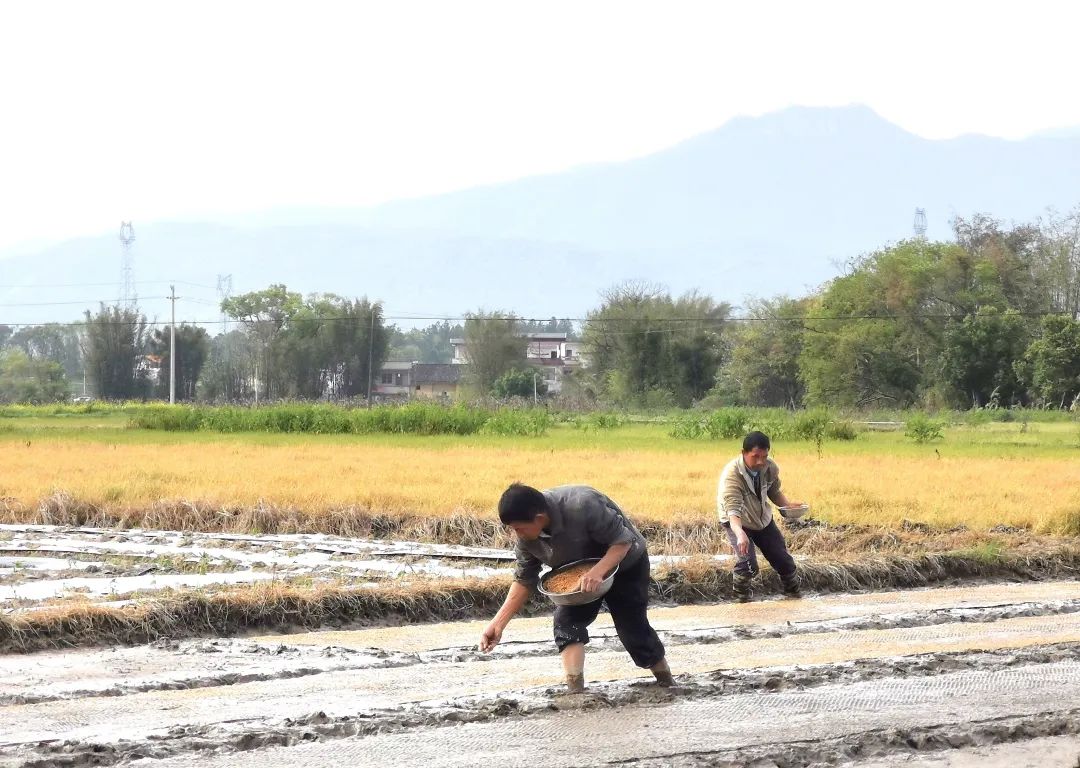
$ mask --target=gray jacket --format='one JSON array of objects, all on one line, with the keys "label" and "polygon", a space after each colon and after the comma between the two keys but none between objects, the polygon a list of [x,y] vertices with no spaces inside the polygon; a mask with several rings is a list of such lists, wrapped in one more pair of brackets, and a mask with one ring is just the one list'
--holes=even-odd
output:
[{"label": "gray jacket", "polygon": [[642,535],[612,500],[591,487],[580,485],[558,486],[543,492],[549,507],[550,523],[540,538],[530,541],[519,539],[515,547],[516,563],[515,581],[531,588],[537,583],[542,564],[555,568],[577,560],[602,557],[611,545],[625,543],[632,545],[621,564],[626,567],[634,565],[646,552],[646,544]]}]

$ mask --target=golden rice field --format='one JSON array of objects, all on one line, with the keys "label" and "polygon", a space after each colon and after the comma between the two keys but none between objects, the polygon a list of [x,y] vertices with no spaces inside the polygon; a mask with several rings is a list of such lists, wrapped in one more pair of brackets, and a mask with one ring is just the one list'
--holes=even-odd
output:
[{"label": "golden rice field", "polygon": [[[165,435],[110,428],[48,430],[37,426],[0,431],[0,493],[10,521],[58,493],[109,510],[135,510],[156,504],[189,501],[202,506],[245,507],[263,504],[315,513],[347,508],[377,513],[446,516],[463,513],[493,518],[496,499],[508,483],[518,480],[541,487],[570,483],[590,484],[607,493],[639,521],[696,521],[715,514],[716,479],[722,464],[737,453],[737,443],[691,443],[672,440],[661,425],[632,426],[603,433],[557,432],[543,438],[429,438],[406,435],[370,437]],[[837,523],[899,524],[906,519],[947,528],[962,524],[979,530],[1005,524],[1047,533],[1080,533],[1080,450],[1075,445],[1075,425],[1038,425],[1043,433],[994,433],[993,427],[951,431],[937,446],[913,446],[897,435],[865,434],[852,443],[828,443],[820,459],[813,445],[800,443],[773,446],[788,497],[813,504],[812,515]]]}]

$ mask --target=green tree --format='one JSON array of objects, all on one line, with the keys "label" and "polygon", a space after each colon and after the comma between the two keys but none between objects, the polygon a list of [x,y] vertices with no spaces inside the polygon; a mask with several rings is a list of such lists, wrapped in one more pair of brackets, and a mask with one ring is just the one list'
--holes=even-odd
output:
[{"label": "green tree", "polygon": [[82,340],[80,330],[74,326],[56,323],[24,327],[12,335],[9,340],[9,346],[19,348],[34,360],[50,361],[61,365],[70,380],[81,376],[83,367],[82,354]]},{"label": "green tree", "polygon": [[880,402],[906,407],[941,384],[939,362],[948,325],[989,306],[1004,310],[1008,306],[1001,276],[995,263],[957,244],[910,240],[869,255],[856,262],[849,273],[831,282],[811,306],[800,361],[800,374],[807,387],[806,398],[810,404],[866,405]]},{"label": "green tree", "polygon": [[393,326],[389,326],[390,344],[388,352],[388,359],[429,363],[450,363],[453,354],[451,339],[464,337],[464,327],[460,324],[452,324],[448,321],[442,320],[421,329],[413,329],[402,331]]},{"label": "green tree", "polygon": [[390,335],[383,322],[381,305],[369,302],[366,298],[351,300],[332,294],[311,294],[294,314],[281,334],[277,349],[283,394],[291,397],[312,398],[328,397],[347,398],[367,395],[369,363],[373,374],[380,368],[387,353]]},{"label": "green tree", "polygon": [[538,396],[543,396],[547,394],[548,388],[541,371],[534,368],[514,368],[503,374],[495,381],[492,392],[496,397],[503,398],[515,397],[526,398],[533,398],[534,392]]},{"label": "green tree", "polygon": [[692,291],[676,299],[659,287],[629,282],[605,293],[602,306],[589,314],[583,329],[583,341],[588,352],[591,374],[602,394],[616,401],[641,405],[671,403],[687,406],[713,388],[723,353],[723,331],[730,312],[729,306]]},{"label": "green tree", "polygon": [[99,397],[105,399],[127,399],[146,396],[146,378],[139,366],[147,346],[147,326],[145,317],[136,309],[101,305],[99,312],[94,315],[86,311],[86,373]]},{"label": "green tree", "polygon": [[1032,395],[1043,404],[1064,407],[1073,402],[1080,394],[1080,322],[1066,315],[1053,315],[1042,318],[1041,333],[1029,346],[1022,360],[1017,363],[1017,374],[1027,384]]},{"label": "green tree", "polygon": [[1025,321],[1015,310],[1000,311],[994,307],[985,307],[949,326],[944,335],[940,358],[940,377],[950,404],[959,407],[967,406],[980,407],[990,404],[1009,405],[1021,397],[1023,389],[1014,365],[1023,357],[1031,336]]},{"label": "green tree", "polygon": [[198,381],[198,395],[200,399],[215,402],[247,402],[255,397],[254,389],[256,362],[260,352],[251,336],[239,329],[216,335],[210,342],[207,358]]},{"label": "green tree", "polygon": [[721,375],[727,390],[735,394],[740,404],[760,406],[796,408],[803,404],[804,386],[799,374],[799,359],[803,346],[804,320],[808,299],[797,300],[781,298],[750,301],[747,310],[749,320],[729,331],[729,353]]},{"label": "green tree", "polygon": [[482,311],[467,314],[464,329],[465,352],[468,359],[470,383],[481,393],[490,393],[499,378],[512,369],[523,367],[525,363],[526,345],[519,330],[516,317],[498,311],[487,313]]},{"label": "green tree", "polygon": [[20,349],[10,349],[0,353],[0,403],[23,403],[38,404],[63,400],[68,396],[69,388],[62,367],[55,362],[33,359]]},{"label": "green tree", "polygon": [[257,354],[256,363],[257,367],[256,386],[268,397],[273,396],[280,387],[280,382],[275,378],[277,371],[275,364],[278,339],[290,320],[303,306],[302,295],[289,291],[284,284],[274,284],[264,290],[251,292],[224,300],[221,305],[222,312],[239,321],[256,344]]},{"label": "green tree", "polygon": [[1038,220],[1038,241],[1037,268],[1042,276],[1041,285],[1046,292],[1050,303],[1050,310],[1074,318],[1080,318],[1080,204],[1071,211],[1062,215],[1052,210]]},{"label": "green tree", "polygon": [[[203,328],[181,323],[175,330],[176,361],[175,372],[175,395],[177,401],[193,401],[196,396],[196,387],[210,349],[209,335]],[[167,326],[156,330],[152,336],[150,344],[152,353],[161,357],[161,367],[156,389],[158,398],[168,399],[170,390],[170,331]]]}]

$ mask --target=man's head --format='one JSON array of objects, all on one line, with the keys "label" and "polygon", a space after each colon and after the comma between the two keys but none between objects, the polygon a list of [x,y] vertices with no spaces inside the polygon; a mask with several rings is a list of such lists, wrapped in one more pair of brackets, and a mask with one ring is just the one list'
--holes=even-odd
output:
[{"label": "man's head", "polygon": [[771,446],[768,436],[759,431],[753,431],[746,435],[743,442],[742,454],[745,465],[750,470],[761,470],[765,465]]},{"label": "man's head", "polygon": [[539,490],[520,483],[514,483],[507,488],[500,498],[498,505],[500,521],[505,525],[513,529],[518,537],[525,540],[535,540],[550,522],[549,510],[546,498]]}]

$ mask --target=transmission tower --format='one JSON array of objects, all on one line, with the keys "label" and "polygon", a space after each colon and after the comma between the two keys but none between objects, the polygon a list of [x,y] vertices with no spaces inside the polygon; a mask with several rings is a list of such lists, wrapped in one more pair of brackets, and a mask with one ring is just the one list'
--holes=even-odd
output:
[{"label": "transmission tower", "polygon": [[[232,274],[224,275],[217,274],[217,291],[221,304],[231,297],[233,287]],[[226,370],[231,371],[231,355],[228,341],[225,336],[227,332],[227,316],[222,306],[222,323],[221,334],[225,358]],[[232,376],[226,376],[225,391],[225,398],[228,403],[232,395],[230,384]]]},{"label": "transmission tower", "polygon": [[926,240],[927,222],[925,209],[921,208],[916,208],[915,211],[913,227],[915,237],[920,240]]},{"label": "transmission tower", "polygon": [[[217,274],[217,291],[221,305],[231,297],[233,288],[232,275],[230,274],[225,275]],[[222,308],[222,333],[226,332],[227,315]]]},{"label": "transmission tower", "polygon": [[133,278],[133,254],[132,247],[135,240],[135,234],[131,222],[121,222],[119,238],[122,244],[121,283],[121,289],[120,302],[124,309],[134,310],[137,298],[135,292]]}]

